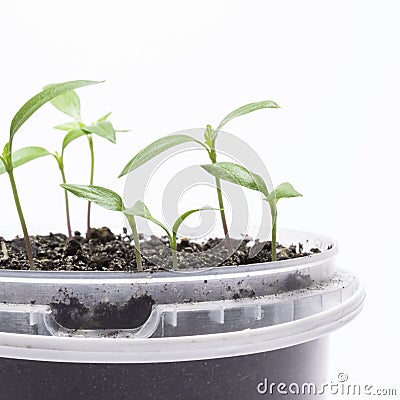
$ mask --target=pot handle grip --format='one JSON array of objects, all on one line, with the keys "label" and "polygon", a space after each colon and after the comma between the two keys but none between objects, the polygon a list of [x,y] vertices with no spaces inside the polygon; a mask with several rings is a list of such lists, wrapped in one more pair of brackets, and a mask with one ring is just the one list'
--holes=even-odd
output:
[{"label": "pot handle grip", "polygon": [[187,330],[190,325],[189,320],[201,321],[201,325],[212,327],[218,326],[221,330],[225,322],[225,313],[236,309],[244,307],[246,320],[257,321],[263,319],[264,314],[261,305],[242,300],[245,304],[238,302],[220,302],[189,304],[158,304],[153,306],[148,318],[140,327],[129,329],[120,329],[116,327],[112,329],[70,329],[59,324],[54,317],[52,309],[49,305],[15,304],[0,304],[0,332],[18,333],[36,335],[67,337],[85,337],[92,338],[99,337],[136,338],[145,338],[170,336],[176,330],[178,335],[193,334]]},{"label": "pot handle grip", "polygon": [[154,306],[147,321],[140,327],[129,329],[81,329],[70,329],[60,325],[55,319],[50,305],[21,304],[7,303],[5,304],[0,304],[0,332],[37,335],[69,337],[98,337],[145,338],[151,337],[159,325],[161,318],[161,312],[158,306]]}]

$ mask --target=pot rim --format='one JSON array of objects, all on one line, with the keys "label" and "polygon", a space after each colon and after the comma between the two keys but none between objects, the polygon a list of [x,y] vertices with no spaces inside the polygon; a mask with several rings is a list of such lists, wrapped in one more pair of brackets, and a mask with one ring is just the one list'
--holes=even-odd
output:
[{"label": "pot rim", "polygon": [[85,363],[106,363],[110,364],[129,363],[151,363],[174,362],[232,357],[271,351],[293,346],[320,338],[327,335],[355,318],[362,310],[365,298],[365,287],[354,278],[354,289],[352,295],[337,306],[301,319],[262,328],[223,333],[189,336],[157,338],[136,338],[132,339],[120,338],[87,338],[44,336],[37,336],[22,334],[0,333],[0,351],[1,357],[43,361]]},{"label": "pot rim", "polygon": [[258,263],[234,266],[223,266],[204,268],[180,270],[176,271],[172,270],[155,272],[105,271],[52,271],[30,270],[20,270],[0,269],[0,280],[19,281],[29,281],[39,279],[48,281],[57,280],[70,280],[77,279],[81,281],[84,280],[121,281],[125,280],[128,282],[153,281],[160,280],[164,282],[188,279],[193,280],[198,276],[202,280],[204,276],[213,275],[234,275],[239,277],[244,274],[246,277],[250,272],[251,275],[267,271],[273,273],[278,271],[287,272],[294,271],[311,267],[337,255],[338,251],[338,244],[335,240],[328,236],[313,233],[290,229],[279,229],[280,236],[289,236],[289,241],[296,242],[314,240],[325,243],[326,249],[322,249],[321,253],[317,253],[301,257],[279,261]]}]

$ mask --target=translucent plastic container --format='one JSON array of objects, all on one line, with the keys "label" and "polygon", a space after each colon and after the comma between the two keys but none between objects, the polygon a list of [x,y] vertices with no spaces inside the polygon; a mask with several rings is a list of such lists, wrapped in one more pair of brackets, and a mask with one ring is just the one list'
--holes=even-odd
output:
[{"label": "translucent plastic container", "polygon": [[303,243],[304,249],[318,247],[322,253],[290,260],[236,267],[220,267],[199,271],[147,273],[84,273],[76,272],[0,271],[0,353],[1,393],[18,394],[16,399],[91,399],[131,399],[135,398],[158,399],[250,399],[265,398],[256,388],[265,378],[279,382],[312,382],[316,384],[324,382],[328,359],[327,335],[356,316],[361,310],[365,295],[363,287],[355,277],[335,267],[336,243],[327,237],[285,230],[279,240],[286,244]]}]

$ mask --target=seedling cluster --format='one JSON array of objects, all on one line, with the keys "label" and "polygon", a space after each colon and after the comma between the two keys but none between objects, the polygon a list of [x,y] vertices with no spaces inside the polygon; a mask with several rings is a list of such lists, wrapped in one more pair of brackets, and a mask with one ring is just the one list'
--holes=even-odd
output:
[{"label": "seedling cluster", "polygon": [[[188,142],[194,142],[203,148],[207,153],[211,163],[200,166],[214,177],[218,204],[218,208],[205,207],[192,209],[184,213],[176,220],[171,229],[152,216],[148,208],[142,201],[138,201],[131,207],[125,205],[121,197],[110,189],[94,185],[94,173],[95,157],[93,135],[99,136],[115,144],[117,131],[108,119],[110,113],[87,125],[82,121],[81,114],[80,99],[75,90],[82,87],[101,83],[96,81],[81,80],[49,85],[23,105],[11,122],[9,139],[0,158],[0,174],[8,174],[25,241],[27,255],[31,270],[35,268],[29,236],[16,185],[13,169],[38,158],[50,155],[55,159],[61,174],[62,187],[65,195],[65,205],[68,235],[72,239],[72,232],[68,193],[72,193],[88,202],[87,219],[87,238],[91,233],[90,218],[92,202],[106,209],[120,212],[126,217],[131,228],[134,245],[137,270],[143,270],[139,239],[135,217],[144,218],[162,228],[168,237],[173,261],[173,269],[178,269],[177,244],[178,231],[184,220],[194,213],[204,211],[219,211],[225,238],[224,244],[231,255],[233,250],[226,219],[222,194],[221,181],[227,181],[261,193],[268,204],[273,222],[272,235],[272,260],[276,261],[277,205],[279,199],[302,196],[287,182],[281,184],[270,193],[262,177],[238,164],[217,161],[218,150],[216,144],[219,132],[227,123],[233,119],[264,108],[280,108],[274,101],[263,101],[248,104],[229,113],[218,125],[216,129],[207,124],[204,133],[204,142],[191,136],[182,134],[170,135],[160,138],[139,151],[125,166],[118,177],[122,177],[135,170],[155,157],[172,148]],[[51,152],[41,147],[26,147],[13,152],[13,138],[24,123],[43,105],[48,102],[73,119],[54,128],[66,132],[59,152]],[[88,185],[76,185],[67,183],[64,161],[65,150],[70,143],[83,136],[87,138],[91,160]]]}]

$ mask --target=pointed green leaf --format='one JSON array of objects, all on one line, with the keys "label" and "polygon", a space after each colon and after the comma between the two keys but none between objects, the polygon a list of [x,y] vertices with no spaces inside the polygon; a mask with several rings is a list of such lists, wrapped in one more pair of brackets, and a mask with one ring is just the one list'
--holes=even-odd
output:
[{"label": "pointed green leaf", "polygon": [[121,198],[118,194],[111,190],[103,187],[87,185],[61,184],[60,186],[66,190],[79,197],[94,203],[106,209],[114,211],[123,211],[124,207],[123,202]]},{"label": "pointed green leaf", "polygon": [[[58,96],[54,98],[50,101],[52,105],[60,111],[67,115],[71,117],[76,121],[81,121],[80,106],[80,99],[78,95],[77,95],[75,91],[71,90]],[[55,85],[51,84],[44,87],[44,89],[48,89],[53,87]]]},{"label": "pointed green leaf", "polygon": [[[25,147],[13,152],[12,157],[12,163],[14,168],[18,167],[26,163],[35,159],[43,157],[52,154],[45,149],[40,147]],[[5,165],[0,164],[0,175],[6,173]]]},{"label": "pointed green leaf", "polygon": [[217,209],[209,207],[202,207],[204,208],[193,209],[186,212],[181,215],[175,222],[172,228],[173,233],[175,234],[177,233],[180,226],[184,221],[185,219],[194,213],[206,210],[211,210],[218,211],[221,209]]},{"label": "pointed green leaf", "polygon": [[108,113],[97,120],[97,122],[101,122],[107,120],[108,118],[112,113],[113,112],[110,112]]},{"label": "pointed green leaf", "polygon": [[301,197],[302,195],[294,189],[292,185],[288,182],[284,182],[277,187],[266,197],[266,201],[270,202],[275,200],[277,201],[280,199],[284,198]]},{"label": "pointed green leaf", "polygon": [[206,143],[211,149],[213,146],[213,140],[214,132],[211,126],[211,125],[208,124],[204,133],[205,144]]},{"label": "pointed green leaf", "polygon": [[138,216],[146,219],[148,218],[152,218],[150,211],[143,201],[137,201],[133,206],[124,210],[124,213],[129,215]]},{"label": "pointed green leaf", "polygon": [[247,188],[258,191],[262,193],[266,196],[268,196],[269,192],[266,185],[264,180],[260,175],[256,174],[237,164],[228,162],[220,162],[222,163],[217,163],[205,165],[201,165],[202,168],[215,177]]},{"label": "pointed green leaf", "polygon": [[115,136],[116,131],[114,129],[112,125],[109,121],[105,120],[106,121],[101,121],[88,126],[81,128],[87,132],[95,134],[106,139],[115,144],[116,142],[116,134]]},{"label": "pointed green leaf", "polygon": [[80,125],[79,123],[75,121],[71,121],[71,122],[64,123],[56,126],[54,128],[58,130],[69,131],[73,130],[80,129]]},{"label": "pointed green leaf", "polygon": [[4,147],[3,149],[2,156],[6,161],[9,158],[10,146],[8,142],[7,142]]},{"label": "pointed green leaf", "polygon": [[96,81],[84,80],[80,80],[76,81],[71,81],[53,85],[49,88],[42,91],[34,96],[23,105],[15,115],[11,123],[10,130],[10,140],[11,142],[15,134],[21,127],[29,118],[35,112],[42,106],[49,101],[62,94],[80,87],[97,84],[101,82]]},{"label": "pointed green leaf", "polygon": [[62,151],[63,153],[65,149],[70,143],[78,138],[87,134],[84,130],[80,129],[75,129],[77,130],[73,130],[67,133],[63,140],[62,147]]},{"label": "pointed green leaf", "polygon": [[280,108],[275,102],[268,100],[264,101],[256,102],[248,104],[236,109],[227,115],[220,123],[217,129],[217,131],[219,130],[230,121],[233,119],[257,110],[265,108]]},{"label": "pointed green leaf", "polygon": [[167,227],[159,221],[153,217],[152,216],[148,208],[145,204],[145,203],[141,201],[137,201],[134,205],[133,207],[125,209],[123,212],[125,214],[139,217],[144,218],[156,224],[162,228],[166,233],[169,238],[171,239],[171,235]]},{"label": "pointed green leaf", "polygon": [[206,146],[202,143],[191,136],[179,134],[180,135],[169,135],[159,139],[147,146],[134,156],[124,168],[119,176],[121,177],[136,169],[158,155],[171,148],[187,142],[194,142],[199,144],[204,147],[208,150]]}]

